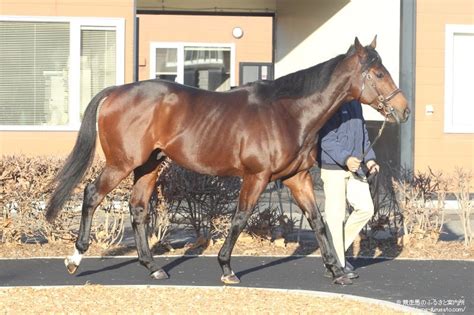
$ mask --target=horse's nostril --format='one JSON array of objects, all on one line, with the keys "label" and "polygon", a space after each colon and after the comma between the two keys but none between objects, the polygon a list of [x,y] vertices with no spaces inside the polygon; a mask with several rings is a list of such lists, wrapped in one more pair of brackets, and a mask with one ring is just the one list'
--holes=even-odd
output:
[{"label": "horse's nostril", "polygon": [[408,118],[411,112],[409,108],[407,107],[404,112],[404,117],[407,118]]}]

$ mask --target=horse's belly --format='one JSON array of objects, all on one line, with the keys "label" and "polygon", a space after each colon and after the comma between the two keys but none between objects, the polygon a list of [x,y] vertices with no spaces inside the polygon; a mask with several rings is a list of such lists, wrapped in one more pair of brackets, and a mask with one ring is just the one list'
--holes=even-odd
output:
[{"label": "horse's belly", "polygon": [[222,151],[218,152],[196,148],[188,147],[179,148],[170,146],[163,150],[163,151],[167,156],[177,164],[187,169],[201,174],[223,176],[242,176],[242,172],[236,157],[228,153],[233,151],[231,150],[225,150],[222,147]]}]

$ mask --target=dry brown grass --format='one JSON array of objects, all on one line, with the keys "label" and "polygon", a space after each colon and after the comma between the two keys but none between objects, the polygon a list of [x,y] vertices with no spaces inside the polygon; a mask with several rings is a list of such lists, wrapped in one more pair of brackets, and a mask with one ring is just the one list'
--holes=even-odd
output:
[{"label": "dry brown grass", "polygon": [[187,313],[196,314],[350,314],[404,314],[408,313],[398,309],[365,301],[361,302],[347,297],[319,297],[299,292],[266,290],[262,289],[244,289],[224,287],[220,288],[132,287],[110,287],[95,285],[87,285],[82,287],[50,288],[26,288],[0,289],[0,305],[2,305],[2,313],[9,314],[116,314],[183,314]]}]

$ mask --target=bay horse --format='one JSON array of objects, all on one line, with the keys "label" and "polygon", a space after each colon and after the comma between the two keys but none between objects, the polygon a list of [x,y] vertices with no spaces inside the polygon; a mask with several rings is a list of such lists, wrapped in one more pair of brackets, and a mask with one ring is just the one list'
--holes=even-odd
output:
[{"label": "bay horse", "polygon": [[324,219],[318,211],[309,170],[315,165],[318,131],[343,103],[355,99],[372,106],[384,115],[388,121],[400,123],[407,120],[409,113],[408,102],[391,78],[376,50],[376,36],[370,45],[363,47],[357,38],[347,52],[320,64],[282,77],[273,81],[259,81],[224,92],[213,92],[162,80],[150,80],[106,88],[93,98],[86,109],[74,148],[54,181],[55,188],[46,210],[46,220],[53,222],[68,197],[83,177],[93,158],[96,145],[97,130],[106,161],[105,166],[99,176],[85,188],[79,232],[73,255],[66,258],[65,263],[69,272],[74,273],[89,245],[92,218],[96,208],[106,195],[133,171],[134,179],[129,205],[139,262],[147,268],[154,279],[165,279],[169,276],[154,260],[149,247],[146,228],[149,218],[148,204],[157,178],[157,170],[165,155],[183,167],[202,174],[242,177],[242,182],[237,208],[232,220],[230,230],[218,255],[218,261],[222,270],[221,282],[229,284],[241,282],[231,268],[231,253],[236,242],[261,194],[269,182],[279,179],[288,187],[315,233],[325,266],[332,272],[334,283],[351,284],[338,260]]}]

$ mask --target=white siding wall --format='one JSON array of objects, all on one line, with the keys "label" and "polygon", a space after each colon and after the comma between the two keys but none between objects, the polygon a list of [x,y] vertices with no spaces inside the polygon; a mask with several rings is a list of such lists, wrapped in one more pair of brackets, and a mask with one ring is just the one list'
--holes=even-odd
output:
[{"label": "white siding wall", "polygon": [[[325,61],[339,54],[346,52],[357,36],[363,45],[369,45],[374,36],[378,34],[377,45],[377,50],[381,56],[384,64],[397,84],[399,80],[400,6],[400,0],[298,0],[294,1],[282,0],[277,0],[275,78]],[[366,119],[382,119],[381,115],[367,106],[364,106]]]}]

